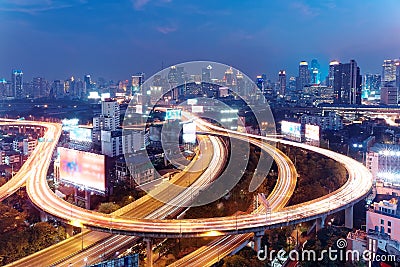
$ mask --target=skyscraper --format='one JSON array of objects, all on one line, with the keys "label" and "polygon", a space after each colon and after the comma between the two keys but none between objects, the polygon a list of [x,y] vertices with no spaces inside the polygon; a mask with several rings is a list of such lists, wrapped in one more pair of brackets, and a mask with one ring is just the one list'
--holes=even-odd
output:
[{"label": "skyscraper", "polygon": [[213,66],[209,65],[205,68],[202,68],[202,72],[201,79],[202,82],[210,83],[211,81],[211,75],[212,67]]},{"label": "skyscraper", "polygon": [[12,88],[13,95],[16,99],[20,99],[23,98],[24,93],[23,90],[23,72],[20,70],[12,70],[12,78],[11,76]]},{"label": "skyscraper", "polygon": [[395,62],[396,70],[396,86],[400,92],[400,59]]},{"label": "skyscraper", "polygon": [[82,93],[85,94],[87,94],[89,90],[91,90],[92,85],[91,76],[89,75],[85,75],[84,78],[84,89]]},{"label": "skyscraper", "polygon": [[301,61],[299,65],[299,75],[297,79],[297,90],[299,93],[303,90],[304,86],[309,85],[310,83],[310,74],[307,61]]},{"label": "skyscraper", "polygon": [[360,69],[357,65],[355,60],[351,60],[350,63],[340,64],[334,65],[334,83],[333,85],[335,97],[335,103],[342,104],[356,104],[361,105],[361,100],[362,78],[360,74]]},{"label": "skyscraper", "polygon": [[127,95],[132,96],[136,94],[141,93],[143,94],[143,92],[141,92],[141,88],[143,83],[144,83],[145,75],[144,73],[137,73],[136,75],[132,75],[131,78],[131,91],[127,90]]},{"label": "skyscraper", "polygon": [[340,64],[340,62],[336,60],[332,60],[329,65],[329,72],[327,78],[327,86],[329,87],[333,87],[334,81],[334,72],[335,74],[334,68],[335,66]]},{"label": "skyscraper", "polygon": [[373,100],[377,100],[380,94],[381,82],[381,75],[377,74],[365,74],[364,76],[362,98],[364,99]]},{"label": "skyscraper", "polygon": [[7,83],[6,79],[2,78],[1,80],[0,78],[0,98],[2,99],[6,97],[7,97]]},{"label": "skyscraper", "polygon": [[225,72],[224,77],[226,87],[227,86],[232,86],[234,82],[234,78],[233,71],[232,67],[229,67]]},{"label": "skyscraper", "polygon": [[388,59],[386,60],[384,60],[384,62],[382,66],[382,85],[385,86],[389,83],[392,83],[394,86],[394,84],[396,80],[396,60],[392,60]]},{"label": "skyscraper", "polygon": [[45,94],[45,89],[46,85],[44,79],[41,77],[37,77],[33,78],[33,96],[34,98],[38,98],[47,96],[46,92]]},{"label": "skyscraper", "polygon": [[310,74],[311,78],[311,83],[314,84],[320,84],[321,82],[320,64],[318,63],[317,59],[313,59],[311,62]]},{"label": "skyscraper", "polygon": [[289,79],[289,81],[288,88],[290,92],[294,92],[296,90],[297,86],[297,84],[296,77],[292,76]]},{"label": "skyscraper", "polygon": [[391,84],[387,84],[387,85],[382,87],[381,90],[381,96],[380,103],[383,105],[397,105],[398,103],[398,92],[396,87],[395,87]]},{"label": "skyscraper", "polygon": [[279,89],[277,93],[279,95],[280,95],[284,96],[286,92],[286,74],[285,70],[280,70],[278,74],[278,77]]}]

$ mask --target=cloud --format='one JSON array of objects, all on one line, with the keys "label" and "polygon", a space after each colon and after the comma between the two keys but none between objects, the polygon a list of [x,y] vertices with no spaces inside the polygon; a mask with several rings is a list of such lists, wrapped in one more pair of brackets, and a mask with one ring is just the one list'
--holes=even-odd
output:
[{"label": "cloud", "polygon": [[302,2],[293,2],[291,5],[292,8],[298,10],[303,16],[310,17],[315,17],[319,15],[320,14],[320,10],[318,8],[314,8]]},{"label": "cloud", "polygon": [[139,10],[143,9],[144,6],[150,2],[150,0],[132,0],[132,2],[134,9]]},{"label": "cloud", "polygon": [[72,7],[81,4],[85,4],[87,0],[75,0],[71,1],[57,0],[5,0],[0,8],[0,11],[5,12],[15,12],[33,14],[50,10],[60,9]]},{"label": "cloud", "polygon": [[156,27],[156,30],[161,33],[166,34],[167,34],[177,31],[178,28],[173,26],[158,26],[160,27]]}]

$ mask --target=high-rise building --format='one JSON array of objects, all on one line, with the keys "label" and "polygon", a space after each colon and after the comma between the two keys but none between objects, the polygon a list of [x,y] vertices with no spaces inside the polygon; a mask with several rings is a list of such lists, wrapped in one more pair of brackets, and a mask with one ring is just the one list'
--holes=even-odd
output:
[{"label": "high-rise building", "polygon": [[366,74],[362,77],[364,77],[363,82],[363,88],[362,97],[363,99],[374,100],[378,100],[380,97],[381,79],[381,75],[377,74]]},{"label": "high-rise building", "polygon": [[263,75],[258,75],[256,78],[256,84],[258,88],[262,91],[264,90],[264,81],[265,81],[262,76]]},{"label": "high-rise building", "polygon": [[280,95],[284,96],[286,92],[286,74],[285,70],[280,70],[278,74],[278,77],[279,89],[277,93],[279,95]]},{"label": "high-rise building", "polygon": [[321,82],[320,64],[318,63],[317,59],[313,59],[311,62],[310,74],[311,78],[311,83],[314,84],[320,84]]},{"label": "high-rise building", "polygon": [[333,87],[334,81],[334,72],[335,74],[334,68],[335,66],[340,64],[340,62],[336,60],[332,60],[329,65],[329,72],[327,77],[327,81],[326,82],[328,87]]},{"label": "high-rise building", "polygon": [[236,81],[237,91],[238,91],[240,95],[247,95],[246,88],[244,77],[242,73],[238,71],[236,75]]},{"label": "high-rise building", "polygon": [[102,117],[103,116],[107,118],[112,118],[112,123],[110,127],[110,130],[115,130],[119,127],[120,123],[120,109],[119,105],[117,101],[113,99],[105,99],[105,100],[101,102]]},{"label": "high-rise building", "polygon": [[168,82],[170,85],[171,90],[172,88],[172,96],[174,100],[177,100],[180,96],[184,94],[184,89],[185,87],[180,85],[183,85],[185,81],[184,68],[184,67],[171,66],[168,75]]},{"label": "high-rise building", "polygon": [[294,92],[296,90],[297,86],[297,84],[296,77],[292,76],[289,78],[289,82],[288,89],[292,92]]},{"label": "high-rise building", "polygon": [[34,78],[33,79],[33,96],[34,98],[38,98],[47,96],[46,92],[45,94],[46,84],[44,78],[40,77],[36,77]]},{"label": "high-rise building", "polygon": [[399,90],[400,92],[400,60],[399,60],[395,63],[396,69],[396,86]]},{"label": "high-rise building", "polygon": [[49,95],[53,98],[63,98],[64,96],[65,91],[64,88],[64,82],[60,80],[54,80],[51,86]]},{"label": "high-rise building", "polygon": [[205,68],[202,68],[202,70],[201,81],[206,83],[210,83],[211,81],[211,75],[212,67],[213,66],[209,65]]},{"label": "high-rise building", "polygon": [[23,98],[24,94],[23,89],[23,72],[20,70],[13,70],[12,73],[11,81],[12,83],[12,87],[13,97],[19,99]]},{"label": "high-rise building", "polygon": [[356,60],[351,60],[350,63],[341,64],[334,65],[334,76],[333,85],[335,97],[335,103],[340,104],[354,104],[361,105],[362,78],[360,74],[360,69],[357,65]]},{"label": "high-rise building", "polygon": [[224,77],[225,85],[228,86],[232,86],[234,83],[234,78],[233,71],[232,67],[229,67],[225,72]]},{"label": "high-rise building", "polygon": [[389,83],[381,88],[381,92],[380,103],[384,105],[397,105],[398,103],[398,89],[393,85]]},{"label": "high-rise building", "polygon": [[143,94],[143,92],[141,92],[142,84],[144,83],[145,75],[144,73],[137,73],[136,75],[132,75],[131,78],[131,88],[130,93],[127,89],[127,95],[131,96],[135,95],[139,93]]},{"label": "high-rise building", "polygon": [[308,67],[308,62],[306,61],[301,61],[299,65],[299,75],[297,79],[297,91],[300,92],[303,90],[304,86],[309,85],[310,83],[310,73]]},{"label": "high-rise building", "polygon": [[396,60],[386,59],[388,60],[384,60],[384,62],[382,66],[382,85],[385,86],[389,83],[393,83],[393,86],[396,80]]},{"label": "high-rise building", "polygon": [[83,94],[87,94],[90,89],[91,91],[92,85],[91,76],[89,75],[85,75],[84,78],[84,86],[83,90],[84,88]]},{"label": "high-rise building", "polygon": [[7,83],[6,79],[2,78],[1,80],[0,78],[0,99],[3,99],[7,97],[8,91],[9,89],[7,85],[8,85],[8,81]]}]

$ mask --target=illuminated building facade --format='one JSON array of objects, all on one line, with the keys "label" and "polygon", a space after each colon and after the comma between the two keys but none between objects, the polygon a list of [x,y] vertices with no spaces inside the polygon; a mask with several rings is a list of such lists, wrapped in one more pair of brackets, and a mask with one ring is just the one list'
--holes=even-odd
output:
[{"label": "illuminated building facade", "polygon": [[299,75],[297,79],[297,91],[300,92],[302,91],[305,86],[310,84],[310,74],[307,61],[301,61],[299,65]]},{"label": "illuminated building facade", "polygon": [[334,66],[334,76],[333,85],[335,97],[335,103],[342,104],[354,104],[361,105],[362,78],[360,74],[360,69],[357,65],[356,60],[352,60],[348,63],[340,63]]},{"label": "illuminated building facade", "polygon": [[23,72],[20,70],[13,70],[12,73],[11,81],[12,83],[12,91],[13,95],[11,95],[17,99],[20,99],[24,97],[23,86]]}]

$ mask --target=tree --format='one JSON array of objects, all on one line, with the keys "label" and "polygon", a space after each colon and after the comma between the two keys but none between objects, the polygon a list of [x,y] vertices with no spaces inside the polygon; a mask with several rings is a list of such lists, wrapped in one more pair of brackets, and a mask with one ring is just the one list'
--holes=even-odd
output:
[{"label": "tree", "polygon": [[119,209],[120,207],[119,205],[112,202],[104,202],[106,203],[101,203],[98,208],[98,210],[99,212],[109,214]]},{"label": "tree", "polygon": [[22,212],[19,212],[13,208],[10,207],[1,203],[0,204],[0,233],[4,233],[13,230],[22,226],[26,224],[24,222],[26,218],[26,213]]}]

